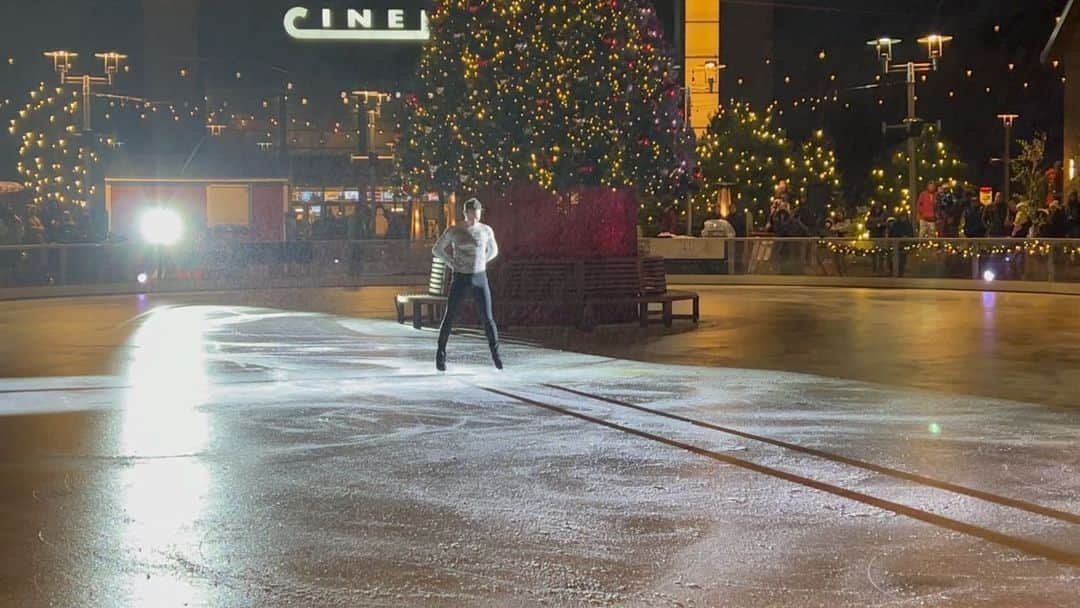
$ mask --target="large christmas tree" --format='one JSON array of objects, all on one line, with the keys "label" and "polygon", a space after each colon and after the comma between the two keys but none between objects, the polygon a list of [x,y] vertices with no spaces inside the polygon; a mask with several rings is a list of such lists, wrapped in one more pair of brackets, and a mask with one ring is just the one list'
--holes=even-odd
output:
[{"label": "large christmas tree", "polygon": [[399,166],[406,181],[414,187],[436,190],[471,191],[517,183],[534,183],[553,192],[583,184],[630,188],[652,198],[676,190],[688,165],[692,136],[684,129],[678,77],[652,5],[647,0],[565,0],[557,3],[537,0],[444,0],[436,4],[430,19],[431,39],[423,53],[419,71],[420,93],[410,98],[410,116],[399,150]]}]

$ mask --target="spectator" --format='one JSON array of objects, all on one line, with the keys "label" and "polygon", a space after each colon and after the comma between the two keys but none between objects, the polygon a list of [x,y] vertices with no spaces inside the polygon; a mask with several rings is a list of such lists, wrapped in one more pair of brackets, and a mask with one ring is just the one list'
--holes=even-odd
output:
[{"label": "spectator", "polygon": [[1075,190],[1070,193],[1066,206],[1067,226],[1067,234],[1068,238],[1080,238],[1080,196]]},{"label": "spectator", "polygon": [[919,196],[917,200],[917,211],[919,222],[919,238],[933,238],[937,236],[936,215],[937,193],[937,187],[935,182],[931,180],[927,184],[926,188]]},{"label": "spectator", "polygon": [[884,204],[873,204],[867,222],[867,228],[870,238],[875,239],[887,237],[887,216]]},{"label": "spectator", "polygon": [[790,193],[788,189],[788,185],[786,180],[779,180],[775,187],[772,203],[778,207],[787,209],[790,214],[791,200]]},{"label": "spectator", "polygon": [[55,231],[55,241],[59,243],[74,243],[80,240],[77,226],[75,220],[70,211],[64,210],[57,224]]},{"label": "spectator", "polygon": [[381,205],[375,209],[374,226],[374,235],[378,238],[386,238],[389,228],[389,219],[386,211]]},{"label": "spectator", "polygon": [[1009,233],[1006,227],[1009,211],[1008,207],[1001,192],[995,195],[992,203],[983,210],[983,223],[986,229],[987,236],[999,238],[1007,236]]},{"label": "spectator", "polygon": [[737,238],[745,238],[747,235],[747,231],[746,214],[734,211],[726,218],[734,230],[735,236]]},{"label": "spectator", "polygon": [[1049,238],[1065,238],[1068,230],[1068,220],[1066,208],[1057,200],[1053,200],[1050,205],[1046,222],[1040,235]]},{"label": "spectator", "polygon": [[31,204],[26,207],[26,219],[24,227],[24,235],[23,242],[26,244],[42,244],[46,242],[46,232],[44,224],[38,214],[37,208]]},{"label": "spectator", "polygon": [[662,210],[660,231],[661,235],[675,235],[677,228],[677,215],[673,204],[669,204]]},{"label": "spectator", "polygon": [[987,227],[983,217],[984,211],[979,201],[973,197],[968,199],[966,208],[963,215],[963,226],[964,236],[968,238],[983,238],[987,236]]},{"label": "spectator", "polygon": [[[867,229],[871,239],[882,239],[887,236],[888,222],[885,205],[877,203],[872,205],[870,213],[867,222]],[[887,272],[886,263],[886,255],[882,252],[876,251],[872,254],[873,270],[874,274],[881,274]]]},{"label": "spectator", "polygon": [[[889,217],[887,221],[887,234],[889,239],[909,239],[914,237],[914,230],[909,218],[908,214],[901,214],[899,219]],[[889,262],[894,251],[898,253],[897,277],[903,277],[905,273],[907,257],[906,244],[900,241],[889,253]]]},{"label": "spectator", "polygon": [[1030,204],[1026,202],[1017,203],[1011,235],[1012,238],[1026,238],[1033,235],[1035,223],[1035,216]]},{"label": "spectator", "polygon": [[1046,182],[1046,197],[1044,205],[1048,207],[1055,201],[1061,201],[1062,169],[1062,163],[1058,160],[1054,165],[1047,170],[1045,174]]}]

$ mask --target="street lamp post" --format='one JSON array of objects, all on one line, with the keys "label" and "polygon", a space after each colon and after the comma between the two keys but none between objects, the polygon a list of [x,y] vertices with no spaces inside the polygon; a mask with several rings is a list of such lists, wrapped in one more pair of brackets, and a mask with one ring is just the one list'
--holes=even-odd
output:
[{"label": "street lamp post", "polygon": [[1007,113],[1005,114],[998,114],[997,117],[1002,120],[1005,130],[1005,134],[1003,160],[1004,172],[1003,197],[1007,205],[1010,198],[1011,180],[1011,170],[1010,166],[1011,154],[1011,129],[1015,120],[1020,115]]},{"label": "street lamp post", "polygon": [[[697,68],[688,68],[688,74],[689,78],[686,82],[683,92],[684,104],[684,129],[689,130],[693,128],[691,122],[691,93],[700,92],[709,94],[718,93],[716,86],[716,79],[719,72],[728,66],[710,58]],[[693,218],[692,196],[688,191],[687,196],[687,236],[692,236]],[[707,84],[707,89],[694,91],[692,87],[696,82],[696,73],[704,73]]]},{"label": "street lamp post", "polygon": [[918,130],[916,125],[922,122],[916,115],[916,74],[936,71],[946,43],[952,40],[951,36],[934,34],[918,39],[918,43],[926,45],[929,62],[910,62],[899,64],[893,64],[893,47],[902,41],[887,36],[868,41],[866,45],[874,47],[882,64],[882,73],[886,75],[892,73],[904,73],[907,93],[907,114],[903,125],[883,125],[883,130],[902,129],[908,133],[907,142],[909,161],[909,211],[912,216],[913,225],[917,224],[916,205],[918,186],[918,179],[916,155]]},{"label": "street lamp post", "polygon": [[53,60],[54,71],[59,75],[61,85],[78,85],[81,89],[82,120],[81,134],[85,148],[82,153],[85,203],[89,204],[91,196],[95,194],[90,175],[90,140],[93,134],[91,101],[93,88],[111,86],[122,62],[127,59],[127,55],[112,51],[95,53],[95,57],[103,61],[104,76],[97,76],[86,74],[71,74],[73,60],[78,57],[79,53],[63,50],[45,52],[44,56]]},{"label": "street lamp post", "polygon": [[[391,99],[391,94],[372,90],[356,90],[350,94],[358,100],[357,107],[357,124],[358,134],[362,132],[364,136],[363,150],[358,141],[358,152],[369,160],[369,186],[370,196],[374,198],[375,184],[377,176],[376,171],[376,160],[374,142],[377,130],[377,122],[381,115],[382,104]],[[364,123],[362,128],[360,124],[362,119]]]}]

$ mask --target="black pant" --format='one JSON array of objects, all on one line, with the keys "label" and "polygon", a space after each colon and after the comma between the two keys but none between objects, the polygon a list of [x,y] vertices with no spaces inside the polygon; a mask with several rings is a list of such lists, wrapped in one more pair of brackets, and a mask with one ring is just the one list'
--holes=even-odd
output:
[{"label": "black pant", "polygon": [[446,345],[457,313],[465,298],[471,294],[482,319],[489,346],[492,352],[496,353],[498,349],[498,331],[493,317],[491,292],[485,272],[472,274],[454,273],[444,317],[440,329],[438,341],[438,352],[445,352]]}]

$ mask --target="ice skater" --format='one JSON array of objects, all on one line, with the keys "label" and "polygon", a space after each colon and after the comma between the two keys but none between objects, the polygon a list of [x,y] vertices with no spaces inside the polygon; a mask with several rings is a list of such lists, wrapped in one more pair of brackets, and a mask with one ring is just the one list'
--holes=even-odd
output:
[{"label": "ice skater", "polygon": [[436,368],[440,371],[446,371],[446,346],[457,313],[465,297],[471,294],[476,304],[483,323],[494,365],[501,370],[503,366],[499,353],[498,333],[492,310],[492,298],[485,267],[499,254],[493,228],[481,222],[482,206],[478,199],[470,198],[463,204],[464,222],[447,229],[432,248],[434,256],[443,261],[454,272],[445,313],[440,328],[436,356]]}]

